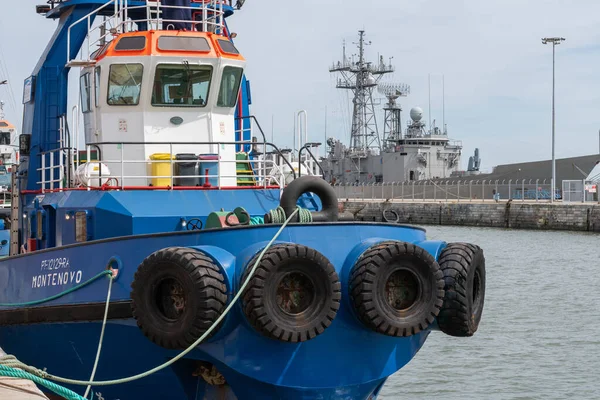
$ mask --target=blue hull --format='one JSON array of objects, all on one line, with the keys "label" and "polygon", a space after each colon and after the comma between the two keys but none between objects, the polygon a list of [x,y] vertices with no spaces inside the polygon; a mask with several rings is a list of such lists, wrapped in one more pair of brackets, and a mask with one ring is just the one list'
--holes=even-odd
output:
[{"label": "blue hull", "polygon": [[[225,388],[216,388],[207,384],[201,377],[195,377],[185,373],[196,359],[208,360],[204,352],[199,351],[191,353],[172,367],[140,380],[122,385],[93,388],[106,400],[131,400],[135,399],[154,400],[209,400],[300,399],[368,399],[385,381],[385,377],[358,385],[316,389],[283,387],[267,384],[230,370],[224,373],[229,386]],[[75,323],[71,324],[46,324],[34,326],[3,327],[0,334],[4,349],[13,354],[18,354],[21,360],[28,363],[47,367],[53,374],[84,380],[88,379],[95,359],[97,342],[101,327],[101,323]],[[109,324],[106,329],[106,341],[98,369],[96,380],[105,380],[137,374],[165,362],[178,353],[164,351],[147,340],[140,331],[132,319]],[[398,354],[389,358],[393,364],[406,363],[411,360],[423,344],[427,336],[428,332],[416,336],[406,343],[396,346]],[[360,353],[361,345],[352,356],[340,357],[342,361],[331,366],[344,374],[350,369],[363,374],[365,365]],[[326,357],[322,355],[306,361],[307,368],[318,372]],[[85,388],[69,386],[73,390],[82,395]],[[327,357],[337,356],[332,349]],[[259,359],[265,360],[263,354]],[[285,381],[285,373],[281,378]]]},{"label": "blue hull", "polygon": [[[331,261],[342,283],[342,302],[336,318],[324,333],[304,343],[284,343],[260,335],[247,321],[240,305],[236,304],[216,334],[173,366],[142,380],[117,386],[95,388],[105,400],[152,399],[308,399],[365,399],[374,394],[387,378],[408,363],[422,346],[431,328],[412,336],[401,338],[378,334],[362,325],[356,316],[348,298],[348,276],[358,257],[371,245],[386,240],[397,240],[417,244],[437,258],[446,243],[425,241],[425,232],[418,229],[387,224],[355,223],[292,225],[283,232],[278,241],[304,245],[319,251]],[[262,226],[118,238],[32,253],[0,261],[0,280],[6,283],[6,289],[0,293],[0,303],[26,302],[52,296],[94,276],[106,268],[111,259],[120,262],[120,274],[113,286],[112,307],[127,310],[134,275],[139,264],[151,253],[172,246],[192,247],[210,254],[222,267],[227,278],[229,299],[238,291],[242,274],[251,258],[276,234],[278,226]],[[65,317],[81,314],[81,307],[96,308],[106,300],[108,280],[103,279],[64,297],[24,313],[20,309],[0,312],[0,343],[6,352],[55,375],[87,380],[92,368],[101,326],[97,315],[94,322],[84,321],[66,324]],[[143,335],[130,315],[118,315],[109,321],[96,380],[121,378],[139,373],[161,364],[179,353],[156,346]],[[218,389],[205,384],[203,378],[193,376],[196,360],[211,362],[223,375],[229,385]]]}]

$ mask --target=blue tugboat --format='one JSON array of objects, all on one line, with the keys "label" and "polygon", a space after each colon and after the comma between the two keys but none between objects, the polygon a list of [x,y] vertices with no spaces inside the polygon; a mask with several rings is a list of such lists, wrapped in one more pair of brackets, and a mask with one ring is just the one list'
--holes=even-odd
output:
[{"label": "blue tugboat", "polygon": [[[387,378],[408,364],[434,329],[459,337],[473,336],[479,326],[485,298],[485,262],[482,250],[475,245],[427,240],[424,229],[392,223],[355,221],[352,214],[340,211],[333,188],[318,176],[297,176],[287,186],[283,168],[293,171],[287,156],[261,136],[260,125],[249,114],[250,90],[244,74],[245,60],[233,43],[226,21],[244,2],[217,1],[62,0],[38,7],[38,12],[58,21],[58,28],[31,77],[25,81],[23,133],[19,141],[20,158],[13,189],[21,201],[12,203],[10,255],[0,260],[0,346],[23,363],[47,370],[43,376],[89,398],[109,400],[151,399],[375,399]],[[67,72],[80,67],[81,106],[67,110]],[[77,119],[83,113],[82,145]]]}]

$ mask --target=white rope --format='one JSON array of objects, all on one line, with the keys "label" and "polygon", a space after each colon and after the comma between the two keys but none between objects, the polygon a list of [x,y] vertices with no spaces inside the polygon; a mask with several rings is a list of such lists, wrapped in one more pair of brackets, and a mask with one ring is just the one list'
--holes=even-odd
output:
[{"label": "white rope", "polygon": [[299,211],[298,207],[289,217],[262,251],[243,284],[236,295],[218,319],[213,324],[199,339],[178,355],[165,363],[143,373],[129,377],[119,379],[104,381],[82,381],[65,378],[45,373],[47,379],[67,384],[75,385],[94,386],[105,386],[116,385],[130,382],[144,378],[164,369],[170,366],[192,351],[206,339],[228,314],[242,295],[245,289],[250,282],[264,255],[274,243],[283,231],[296,215]]},{"label": "white rope", "polygon": [[[101,333],[100,335],[96,357],[93,368],[90,378],[90,381],[93,381],[95,376],[101,353],[105,329],[107,322],[111,293],[112,285],[114,281],[114,276],[113,275],[109,276],[109,283],[108,292],[106,300],[105,309],[102,325]],[[90,384],[82,397],[87,398],[92,386]]]}]

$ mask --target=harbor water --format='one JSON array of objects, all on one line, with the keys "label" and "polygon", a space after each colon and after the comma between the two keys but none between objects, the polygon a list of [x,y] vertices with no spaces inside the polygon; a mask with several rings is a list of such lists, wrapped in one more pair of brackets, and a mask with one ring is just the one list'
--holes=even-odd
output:
[{"label": "harbor water", "polygon": [[382,399],[495,399],[600,399],[600,326],[600,236],[596,234],[485,229],[480,228],[428,227],[428,236],[432,239],[451,241],[465,241],[480,245],[485,251],[487,275],[485,307],[479,330],[472,339],[452,338],[434,331],[422,349],[410,364],[389,379],[381,394]]}]

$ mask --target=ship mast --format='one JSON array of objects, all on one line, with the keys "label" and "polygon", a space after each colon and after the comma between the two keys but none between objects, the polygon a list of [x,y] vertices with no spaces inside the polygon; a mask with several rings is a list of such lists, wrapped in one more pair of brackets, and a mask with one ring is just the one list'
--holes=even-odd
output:
[{"label": "ship mast", "polygon": [[375,150],[379,153],[382,149],[376,118],[375,107],[373,100],[373,92],[384,75],[395,71],[391,65],[385,65],[382,56],[375,67],[372,62],[365,61],[365,46],[372,44],[365,41],[365,30],[360,30],[359,35],[359,42],[355,43],[359,50],[357,62],[347,60],[345,45],[344,43],[343,60],[333,65],[330,69],[330,73],[341,73],[336,88],[340,89],[351,90],[353,94],[353,112],[350,145],[350,156],[363,157]]},{"label": "ship mast", "polygon": [[379,85],[378,90],[381,94],[385,95],[388,101],[384,107],[385,116],[384,117],[384,134],[383,136],[384,148],[393,147],[393,143],[403,139],[401,123],[401,114],[402,110],[401,105],[396,102],[399,97],[406,97],[410,92],[410,86],[402,83],[383,83]]}]

